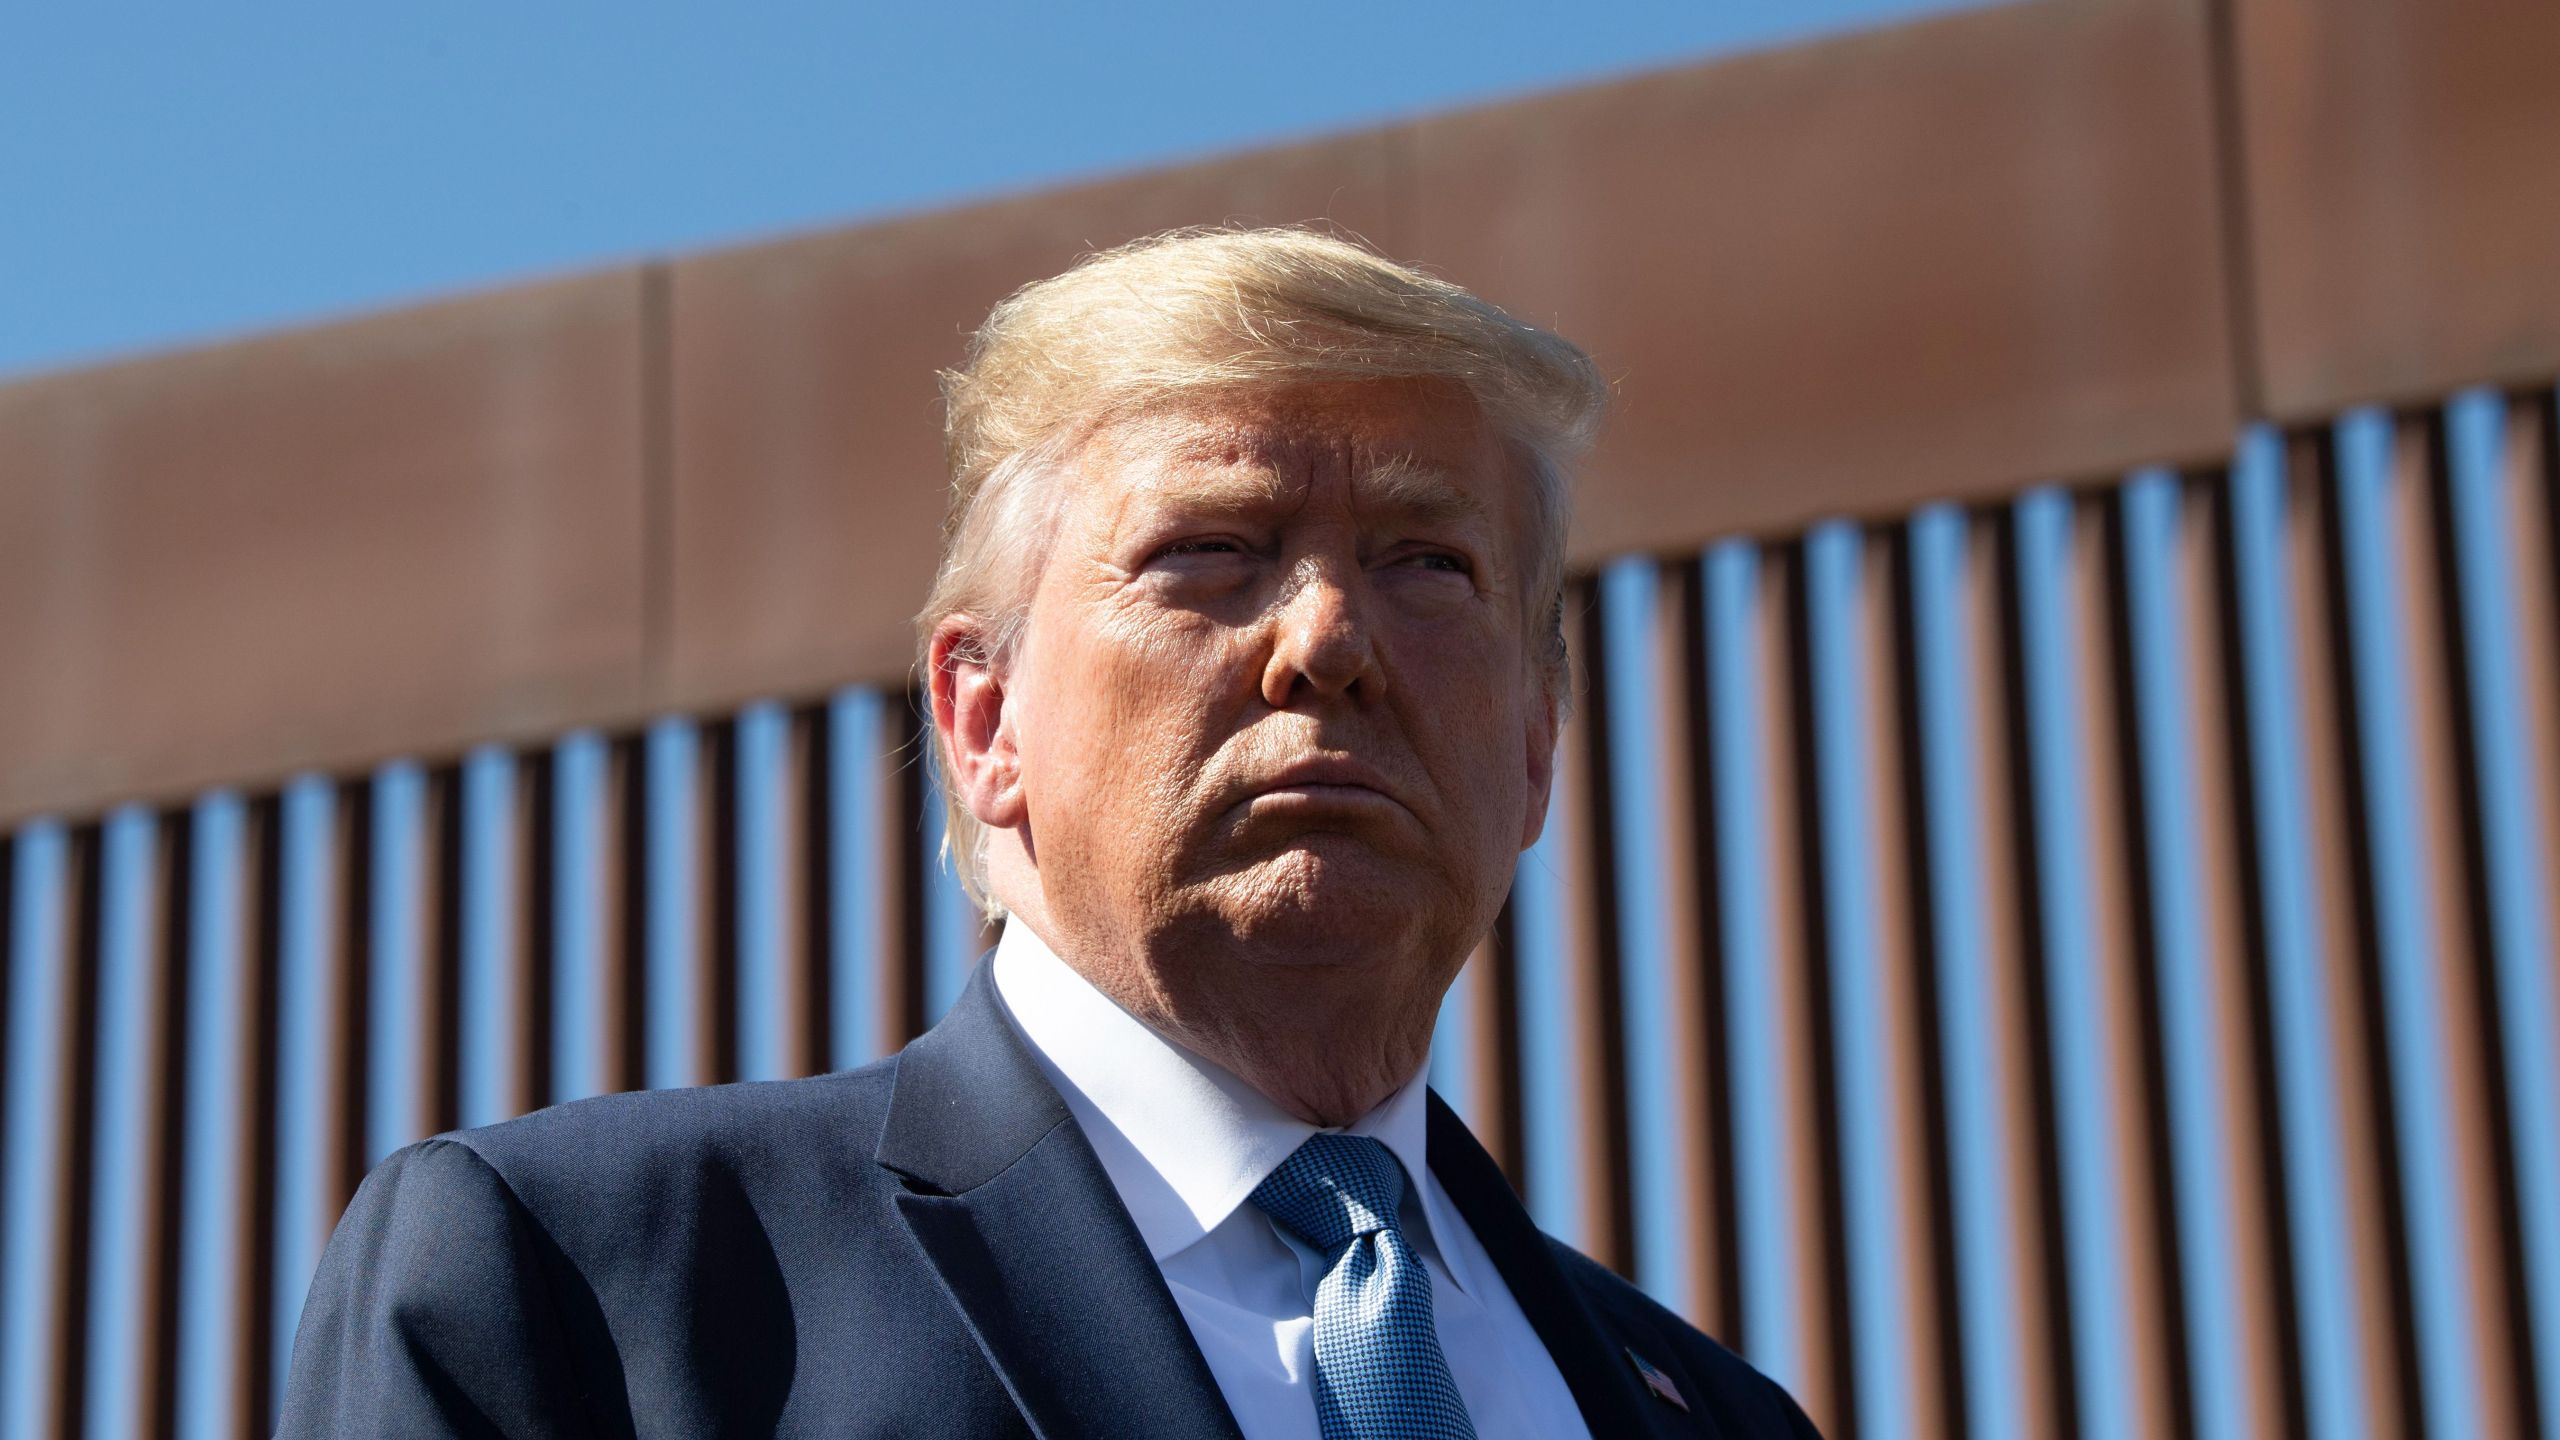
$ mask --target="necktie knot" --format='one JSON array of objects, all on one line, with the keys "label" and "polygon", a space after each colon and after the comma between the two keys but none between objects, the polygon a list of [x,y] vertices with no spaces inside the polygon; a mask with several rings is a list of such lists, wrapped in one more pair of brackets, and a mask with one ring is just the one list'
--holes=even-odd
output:
[{"label": "necktie knot", "polygon": [[1323,1254],[1327,1264],[1312,1303],[1315,1406],[1322,1440],[1474,1440],[1473,1426],[1441,1350],[1433,1317],[1431,1278],[1395,1219],[1407,1178],[1395,1155],[1375,1139],[1328,1133],[1311,1136],[1257,1187],[1250,1199],[1278,1225]]},{"label": "necktie knot", "polygon": [[1375,1139],[1322,1132],[1309,1138],[1260,1184],[1251,1196],[1252,1202],[1282,1226],[1321,1252],[1332,1253],[1360,1237],[1397,1229],[1396,1215],[1405,1184],[1403,1169],[1391,1150]]}]

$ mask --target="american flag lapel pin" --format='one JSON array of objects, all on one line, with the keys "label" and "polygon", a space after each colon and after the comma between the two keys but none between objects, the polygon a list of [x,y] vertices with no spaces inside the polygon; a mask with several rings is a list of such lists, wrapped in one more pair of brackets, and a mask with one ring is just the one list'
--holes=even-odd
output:
[{"label": "american flag lapel pin", "polygon": [[1657,1398],[1686,1413],[1691,1408],[1673,1380],[1664,1372],[1630,1347],[1623,1350],[1650,1392]]}]

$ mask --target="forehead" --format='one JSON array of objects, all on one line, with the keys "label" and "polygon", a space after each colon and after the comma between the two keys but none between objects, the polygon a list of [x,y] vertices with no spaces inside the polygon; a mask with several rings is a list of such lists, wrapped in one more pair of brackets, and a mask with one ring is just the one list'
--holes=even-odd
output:
[{"label": "forehead", "polygon": [[[1281,498],[1332,478],[1368,479],[1392,475],[1444,485],[1489,504],[1510,482],[1502,447],[1472,398],[1453,385],[1429,381],[1385,380],[1313,383],[1210,397],[1106,426],[1088,442],[1080,468],[1101,499],[1182,493],[1240,481]],[[1409,483],[1390,487],[1405,494],[1420,488]]]}]

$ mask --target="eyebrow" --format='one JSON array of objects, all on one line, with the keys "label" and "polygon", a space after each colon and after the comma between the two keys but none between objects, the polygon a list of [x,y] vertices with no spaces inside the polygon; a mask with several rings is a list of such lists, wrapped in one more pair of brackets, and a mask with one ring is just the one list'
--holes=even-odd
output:
[{"label": "eyebrow", "polygon": [[1400,457],[1370,470],[1354,482],[1355,495],[1364,508],[1379,508],[1426,522],[1443,523],[1481,518],[1486,508],[1479,499],[1456,486],[1444,471]]},{"label": "eyebrow", "polygon": [[1227,472],[1212,480],[1165,486],[1160,475],[1153,478],[1143,489],[1156,503],[1207,516],[1230,517],[1247,515],[1284,505],[1287,495],[1278,472],[1260,468]]},{"label": "eyebrow", "polygon": [[[1487,512],[1483,502],[1452,483],[1445,471],[1402,456],[1374,467],[1354,480],[1355,501],[1363,511],[1382,512],[1425,523],[1447,523],[1481,518]],[[1191,513],[1214,516],[1242,516],[1288,504],[1293,488],[1277,470],[1257,467],[1177,489],[1157,489],[1158,498]]]}]

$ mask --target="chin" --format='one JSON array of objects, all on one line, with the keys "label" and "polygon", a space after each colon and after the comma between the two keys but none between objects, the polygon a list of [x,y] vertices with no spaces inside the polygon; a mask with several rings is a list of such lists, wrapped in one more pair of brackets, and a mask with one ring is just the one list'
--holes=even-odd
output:
[{"label": "chin", "polygon": [[1363,845],[1326,836],[1308,837],[1250,864],[1218,875],[1199,897],[1233,937],[1250,948],[1255,960],[1268,963],[1340,964],[1366,954],[1391,954],[1407,949],[1454,900],[1445,877],[1408,863],[1399,863]]}]

